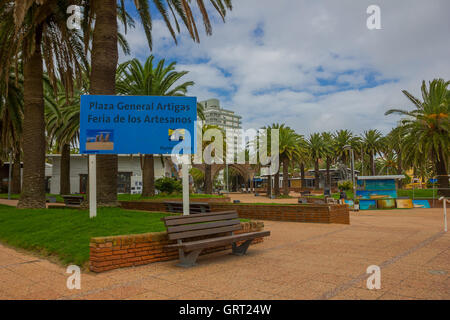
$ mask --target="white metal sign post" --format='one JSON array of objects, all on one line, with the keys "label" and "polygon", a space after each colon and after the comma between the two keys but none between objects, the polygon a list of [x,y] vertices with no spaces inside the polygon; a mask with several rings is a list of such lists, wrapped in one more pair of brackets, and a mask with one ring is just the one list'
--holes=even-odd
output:
[{"label": "white metal sign post", "polygon": [[443,201],[444,220],[444,230],[445,232],[449,231],[447,229],[447,210],[446,206],[447,200],[445,197],[441,197],[439,200]]},{"label": "white metal sign post", "polygon": [[96,189],[96,155],[94,154],[90,154],[89,157],[89,210],[90,218],[92,218],[96,217],[97,211]]},{"label": "white metal sign post", "polygon": [[188,163],[189,155],[185,155],[183,156],[182,167],[182,185],[183,191],[182,189],[183,195],[183,215],[188,215],[190,214],[189,209],[189,176]]}]

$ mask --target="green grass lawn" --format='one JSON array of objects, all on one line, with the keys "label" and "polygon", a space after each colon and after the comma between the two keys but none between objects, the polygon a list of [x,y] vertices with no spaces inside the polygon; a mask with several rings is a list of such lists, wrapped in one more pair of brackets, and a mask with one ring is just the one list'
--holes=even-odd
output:
[{"label": "green grass lawn", "polygon": [[[59,202],[63,202],[63,198],[59,195],[55,194],[46,194],[46,197],[55,197],[56,201]],[[16,200],[18,200],[20,198],[20,194],[11,194],[11,199]],[[3,199],[8,199],[8,193],[0,193],[0,198]]]},{"label": "green grass lawn", "polygon": [[99,208],[95,219],[90,219],[88,211],[64,209],[19,209],[9,206],[0,205],[0,241],[12,246],[34,251],[46,255],[57,256],[62,263],[82,266],[89,260],[89,243],[91,237],[146,233],[164,231],[165,227],[160,218],[167,215],[163,213],[153,213],[137,211],[129,211],[118,208]]},{"label": "green grass lawn", "polygon": [[414,193],[412,189],[407,189],[409,190],[398,190],[398,196],[407,196],[411,198],[413,198],[413,193],[415,199],[420,198],[428,198],[432,199],[433,197],[433,190],[434,192],[434,198],[438,198],[437,189],[436,190],[430,189],[416,189],[415,188]]}]

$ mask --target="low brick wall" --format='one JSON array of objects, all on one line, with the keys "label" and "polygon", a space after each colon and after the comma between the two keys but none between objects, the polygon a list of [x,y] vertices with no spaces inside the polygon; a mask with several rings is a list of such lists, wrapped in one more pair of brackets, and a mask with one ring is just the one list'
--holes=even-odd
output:
[{"label": "low brick wall", "polygon": [[[164,202],[169,201],[183,201],[180,197],[179,199],[168,199],[160,200],[162,199],[151,200],[129,201],[120,201],[120,206],[125,209],[136,210],[157,211],[164,212],[166,211],[165,207]],[[189,200],[192,202],[217,203],[218,202],[223,203],[223,202],[227,203],[231,203],[231,198],[227,197],[221,198],[193,198]]]},{"label": "low brick wall", "polygon": [[[245,204],[221,203],[218,202],[209,204],[213,212],[232,210],[236,210],[241,218],[245,218],[263,220],[288,221],[295,222],[322,223],[333,223],[350,224],[349,213],[349,209],[348,205],[342,204],[305,204],[279,205]],[[154,211],[160,211],[165,212],[165,207],[163,202],[131,201],[127,202],[123,201],[121,205],[124,209]]]},{"label": "low brick wall", "polygon": [[[178,249],[164,249],[165,245],[176,243],[176,241],[169,241],[166,232],[159,232],[143,234],[91,238],[90,245],[90,258],[89,262],[90,270],[94,272],[102,272],[114,269],[149,264],[151,263],[178,259]],[[263,222],[241,222],[242,229],[234,234],[249,232],[261,231],[265,228]],[[201,255],[231,249],[231,245],[212,248],[202,251]],[[252,241],[252,244],[261,243],[264,238],[257,238]]]},{"label": "low brick wall", "polygon": [[350,223],[349,214],[349,209],[348,205],[337,204],[319,205],[277,205],[245,204],[236,204],[216,203],[211,205],[211,211],[215,212],[231,210],[236,210],[241,218],[264,220],[266,220],[300,222],[317,223],[331,223],[348,224]]}]

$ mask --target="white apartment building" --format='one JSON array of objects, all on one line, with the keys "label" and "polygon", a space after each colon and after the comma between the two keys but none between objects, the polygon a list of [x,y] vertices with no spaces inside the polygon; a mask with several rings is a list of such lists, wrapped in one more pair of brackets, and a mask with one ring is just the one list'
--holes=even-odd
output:
[{"label": "white apartment building", "polygon": [[241,133],[242,125],[242,117],[236,114],[232,111],[224,109],[220,107],[220,101],[217,99],[209,99],[209,100],[198,102],[203,106],[204,110],[205,120],[206,125],[213,125],[217,126],[227,132],[227,131],[231,133],[231,137],[226,137],[234,140],[235,154],[237,153],[237,147],[240,142]]}]

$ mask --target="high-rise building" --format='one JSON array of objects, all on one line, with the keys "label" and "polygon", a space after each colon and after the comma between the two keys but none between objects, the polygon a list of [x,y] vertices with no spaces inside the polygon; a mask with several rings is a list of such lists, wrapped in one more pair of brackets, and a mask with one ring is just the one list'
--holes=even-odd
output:
[{"label": "high-rise building", "polygon": [[241,121],[242,117],[236,114],[232,111],[224,109],[220,107],[220,101],[217,99],[211,99],[204,101],[198,103],[203,106],[205,118],[205,125],[214,125],[224,130],[227,134],[232,136],[227,136],[227,141],[232,138],[234,142],[234,151],[236,155],[238,148],[238,143],[240,143],[240,139],[242,126],[242,122]]},{"label": "high-rise building", "polygon": [[235,114],[235,112],[221,108],[220,105],[220,101],[217,99],[210,99],[205,101],[199,102],[203,107],[204,109],[205,120],[207,125],[215,125],[223,129],[237,129],[235,130],[241,129],[241,121],[242,117]]}]

